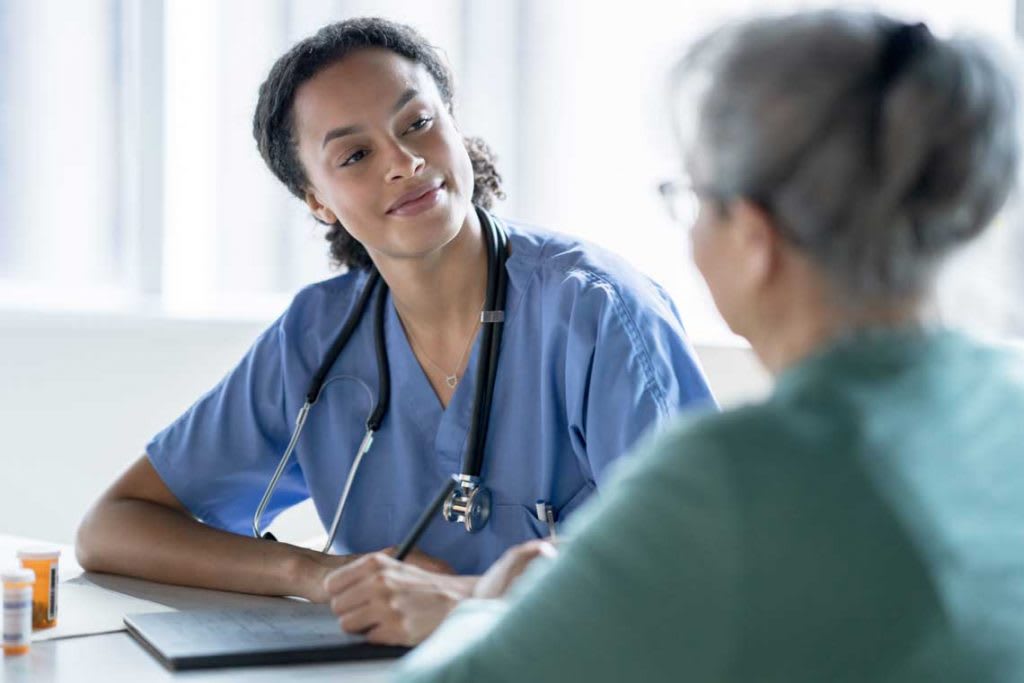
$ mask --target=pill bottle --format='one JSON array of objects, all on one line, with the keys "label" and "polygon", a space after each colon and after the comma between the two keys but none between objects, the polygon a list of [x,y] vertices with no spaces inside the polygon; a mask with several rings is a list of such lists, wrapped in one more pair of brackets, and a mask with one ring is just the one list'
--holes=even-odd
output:
[{"label": "pill bottle", "polygon": [[35,572],[21,568],[11,568],[0,572],[3,585],[3,651],[5,656],[23,655],[29,652],[32,627],[33,584],[35,583]]},{"label": "pill bottle", "polygon": [[41,547],[28,547],[18,551],[17,555],[23,568],[32,570],[35,575],[35,581],[33,599],[32,624],[33,629],[44,629],[54,627],[57,623],[57,616],[58,564],[61,550],[55,548]]}]

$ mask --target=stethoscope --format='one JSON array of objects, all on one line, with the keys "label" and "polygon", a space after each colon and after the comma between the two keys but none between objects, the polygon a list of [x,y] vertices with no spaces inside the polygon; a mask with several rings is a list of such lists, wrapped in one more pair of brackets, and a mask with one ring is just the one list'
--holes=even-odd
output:
[{"label": "stethoscope", "polygon": [[[487,286],[484,308],[481,313],[481,345],[478,360],[472,418],[462,470],[456,477],[456,485],[445,501],[442,513],[446,520],[463,524],[467,532],[475,532],[485,527],[490,517],[492,500],[489,489],[482,485],[481,470],[502,335],[507,282],[506,268],[508,237],[498,219],[476,206],[487,248]],[[384,327],[388,287],[374,267],[353,309],[312,380],[304,402],[297,415],[291,437],[254,515],[252,528],[253,536],[276,540],[270,532],[260,534],[260,521],[298,441],[310,411],[328,382],[327,375],[359,324],[375,290],[375,343],[379,389],[376,404],[366,420],[366,431],[348,473],[323,551],[327,552],[333,545],[356,473],[363,458],[369,451],[387,411],[390,398],[390,381]]]}]

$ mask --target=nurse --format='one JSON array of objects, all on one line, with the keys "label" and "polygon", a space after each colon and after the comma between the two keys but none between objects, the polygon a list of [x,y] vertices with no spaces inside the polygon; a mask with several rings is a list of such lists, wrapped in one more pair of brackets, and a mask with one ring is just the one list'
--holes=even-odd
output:
[{"label": "nurse", "polygon": [[[255,140],[270,170],[326,227],[332,256],[348,272],[305,288],[224,379],[149,443],[145,452],[96,503],[79,527],[78,559],[86,569],[133,575],[164,582],[327,601],[325,579],[331,571],[351,564],[334,585],[334,605],[344,629],[367,632],[375,642],[412,644],[424,638],[507,548],[549,533],[536,503],[560,525],[602,484],[610,465],[643,434],[685,406],[713,404],[704,377],[684,336],[678,313],[664,291],[611,254],[564,236],[497,220],[485,211],[502,190],[486,145],[463,137],[454,120],[452,78],[431,45],[406,26],[377,19],[358,19],[327,26],[279,58],[260,90],[254,121]],[[481,316],[488,282],[488,241],[492,222],[507,234],[504,321],[480,475],[493,500],[488,523],[476,532],[437,517],[408,563],[394,562],[383,551],[397,545],[447,477],[462,470],[480,374]],[[371,449],[359,467],[329,554],[253,537],[253,516],[286,448],[310,383],[375,271],[388,286],[381,311],[386,365],[379,364],[375,303],[370,303],[334,364],[260,522],[264,529],[280,511],[311,497],[325,529],[330,529],[367,420],[381,394],[380,367],[385,367],[391,399]]]}]

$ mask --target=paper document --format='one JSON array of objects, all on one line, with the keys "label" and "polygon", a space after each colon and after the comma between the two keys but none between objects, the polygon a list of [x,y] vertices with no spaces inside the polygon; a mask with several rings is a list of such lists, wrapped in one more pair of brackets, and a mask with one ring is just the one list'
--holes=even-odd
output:
[{"label": "paper document", "polygon": [[58,625],[52,628],[33,632],[32,641],[40,641],[121,631],[126,630],[122,620],[126,614],[133,613],[165,612],[174,610],[169,607],[84,583],[61,583],[58,590]]}]

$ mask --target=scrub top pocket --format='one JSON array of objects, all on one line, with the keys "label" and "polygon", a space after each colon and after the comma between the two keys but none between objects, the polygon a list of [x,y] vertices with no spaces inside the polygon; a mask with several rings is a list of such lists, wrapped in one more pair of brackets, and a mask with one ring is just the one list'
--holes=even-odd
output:
[{"label": "scrub top pocket", "polygon": [[492,506],[491,516],[488,524],[494,534],[503,539],[514,539],[513,545],[548,536],[547,524],[542,522],[536,518],[534,510],[518,504],[496,504]]}]

